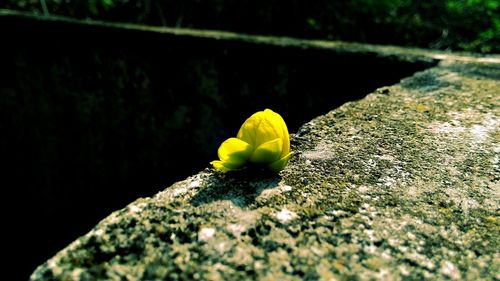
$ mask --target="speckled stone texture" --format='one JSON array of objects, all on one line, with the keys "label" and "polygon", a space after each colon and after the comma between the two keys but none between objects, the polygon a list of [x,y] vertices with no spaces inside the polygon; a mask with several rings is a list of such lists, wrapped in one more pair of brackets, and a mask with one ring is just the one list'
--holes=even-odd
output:
[{"label": "speckled stone texture", "polygon": [[39,267],[31,276],[32,280],[305,280],[500,280],[500,64],[485,64],[443,61],[437,67],[418,73],[396,85],[380,89],[363,100],[346,104],[304,125],[292,138],[292,147],[295,152],[288,167],[278,175],[249,170],[223,175],[209,169],[167,188],[152,198],[141,198],[101,221],[95,228]]}]

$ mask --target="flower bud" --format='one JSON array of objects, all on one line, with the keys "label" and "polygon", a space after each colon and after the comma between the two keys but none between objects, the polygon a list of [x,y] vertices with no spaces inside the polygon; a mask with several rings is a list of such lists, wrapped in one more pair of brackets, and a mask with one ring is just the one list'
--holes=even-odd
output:
[{"label": "flower bud", "polygon": [[213,167],[223,172],[239,169],[247,163],[253,163],[263,165],[276,172],[282,170],[286,165],[291,155],[290,148],[290,139],[287,127],[282,117],[278,114],[269,109],[265,109],[254,114],[244,122],[239,131],[236,138],[230,138],[223,142],[219,148],[218,155],[220,160],[212,161]]}]

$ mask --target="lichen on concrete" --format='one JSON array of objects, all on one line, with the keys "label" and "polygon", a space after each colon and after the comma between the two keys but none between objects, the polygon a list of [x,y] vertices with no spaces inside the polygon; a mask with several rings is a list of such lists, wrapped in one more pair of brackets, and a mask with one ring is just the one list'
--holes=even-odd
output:
[{"label": "lichen on concrete", "polygon": [[151,198],[141,198],[106,218],[86,235],[77,240],[33,272],[32,280],[158,280],[401,280],[500,280],[500,129],[500,65],[442,61],[437,67],[418,73],[396,85],[382,88],[362,100],[349,103],[307,123],[292,138],[292,147],[295,152],[288,167],[278,175],[252,170],[222,174],[209,169],[171,186]]}]

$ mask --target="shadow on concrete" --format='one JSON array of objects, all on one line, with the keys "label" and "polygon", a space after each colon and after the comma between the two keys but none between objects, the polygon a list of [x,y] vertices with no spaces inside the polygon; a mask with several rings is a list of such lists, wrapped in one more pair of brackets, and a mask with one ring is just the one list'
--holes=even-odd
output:
[{"label": "shadow on concrete", "polygon": [[254,204],[257,197],[264,191],[278,186],[281,178],[278,174],[254,167],[250,167],[240,171],[225,174],[217,173],[214,174],[207,180],[208,184],[193,197],[189,202],[195,206],[205,204],[217,201],[228,200],[240,208],[244,208]]}]

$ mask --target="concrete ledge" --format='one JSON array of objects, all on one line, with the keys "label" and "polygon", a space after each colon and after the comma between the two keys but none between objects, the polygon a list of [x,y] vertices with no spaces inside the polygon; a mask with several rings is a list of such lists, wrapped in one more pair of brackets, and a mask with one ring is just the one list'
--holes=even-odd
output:
[{"label": "concrete ledge", "polygon": [[31,280],[89,280],[93,279],[128,280],[238,280],[316,280],[359,279],[399,280],[443,279],[491,280],[500,279],[500,216],[498,211],[500,207],[500,109],[500,66],[496,64],[467,63],[454,61],[442,61],[437,67],[418,73],[396,85],[379,89],[362,100],[349,103],[304,125],[293,138],[292,144],[295,154],[287,168],[278,176],[249,172],[220,175],[209,169],[167,188],[152,198],[141,198],[101,221],[95,228],[39,267],[31,276]]},{"label": "concrete ledge", "polygon": [[[16,274],[28,276],[35,267],[91,228],[101,219],[139,197],[151,196],[162,189],[207,167],[207,163],[215,158],[218,145],[241,125],[241,121],[257,110],[268,107],[283,115],[293,133],[304,123],[337,107],[348,101],[360,99],[381,86],[396,84],[403,78],[435,65],[438,61],[425,59],[414,61],[395,55],[380,56],[376,53],[344,52],[338,49],[302,48],[234,39],[218,39],[158,32],[107,26],[99,23],[17,15],[0,15],[0,32],[7,44],[3,44],[0,62],[0,119],[5,137],[0,139],[0,147],[4,148],[3,156],[9,163],[6,182],[16,182],[13,198],[22,198],[31,223],[27,224],[15,217],[19,224],[10,241],[19,241],[23,248],[14,253],[31,252],[22,262],[26,272],[16,269]],[[37,229],[36,237],[32,235],[32,229]]]}]

